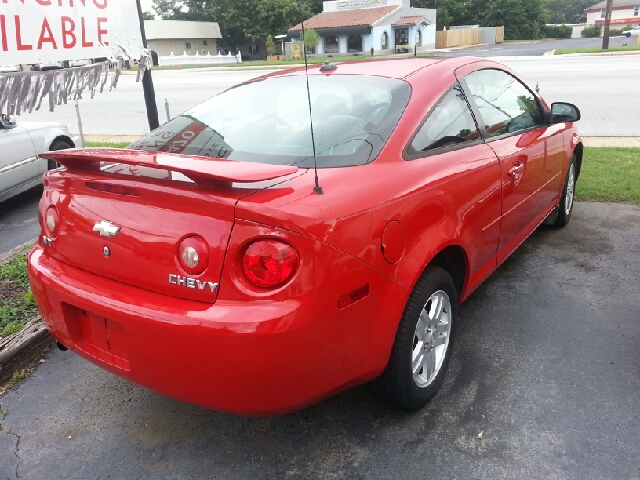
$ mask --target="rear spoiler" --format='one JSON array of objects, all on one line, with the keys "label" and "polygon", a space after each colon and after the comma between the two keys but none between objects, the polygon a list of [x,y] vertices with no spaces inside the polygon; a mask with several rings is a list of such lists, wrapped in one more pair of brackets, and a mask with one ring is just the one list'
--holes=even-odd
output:
[{"label": "rear spoiler", "polygon": [[147,167],[178,172],[190,178],[197,183],[207,185],[218,181],[227,182],[250,183],[279,178],[297,172],[298,167],[285,165],[275,165],[196,156],[187,156],[173,153],[107,148],[78,148],[65,150],[44,152],[38,155],[42,158],[52,160],[64,166],[69,170],[86,171],[99,171],[100,162],[106,162]]}]

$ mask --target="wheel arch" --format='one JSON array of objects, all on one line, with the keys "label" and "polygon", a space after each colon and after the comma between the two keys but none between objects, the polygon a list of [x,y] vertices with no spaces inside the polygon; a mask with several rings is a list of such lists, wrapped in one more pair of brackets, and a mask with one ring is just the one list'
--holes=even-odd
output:
[{"label": "wheel arch", "polygon": [[441,249],[426,265],[425,270],[432,266],[440,267],[447,271],[451,276],[458,291],[459,297],[461,299],[463,289],[466,283],[468,268],[468,258],[464,248],[456,244],[452,244]]},{"label": "wheel arch", "polygon": [[578,143],[575,148],[573,152],[576,158],[576,179],[578,178],[580,174],[582,161],[583,157],[584,147],[582,143]]},{"label": "wheel arch", "polygon": [[74,142],[69,136],[65,135],[58,135],[50,142],[47,148],[50,149],[53,144],[57,141],[63,141],[71,146],[72,148],[76,146]]}]

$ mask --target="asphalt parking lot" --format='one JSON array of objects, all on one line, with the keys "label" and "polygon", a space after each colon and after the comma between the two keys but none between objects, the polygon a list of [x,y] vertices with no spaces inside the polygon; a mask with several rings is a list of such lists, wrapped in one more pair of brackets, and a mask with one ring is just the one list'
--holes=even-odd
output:
[{"label": "asphalt parking lot", "polygon": [[0,399],[5,418],[0,436],[0,478],[159,479],[201,478],[212,479],[337,479],[452,478],[640,479],[640,209],[634,206],[578,202],[570,225],[564,231],[541,227],[462,307],[452,364],[440,393],[424,410],[409,415],[379,402],[365,386],[354,388],[297,413],[275,418],[242,418],[202,409],[166,398],[116,378],[68,352],[52,351],[23,384]]}]

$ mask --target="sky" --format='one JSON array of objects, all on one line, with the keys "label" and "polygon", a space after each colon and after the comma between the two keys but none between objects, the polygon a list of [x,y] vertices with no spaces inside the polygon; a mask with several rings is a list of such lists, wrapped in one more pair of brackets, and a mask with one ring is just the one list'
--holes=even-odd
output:
[{"label": "sky", "polygon": [[153,4],[152,0],[141,0],[141,5],[143,13],[144,12],[149,11],[153,13],[155,13],[154,12],[152,8]]}]

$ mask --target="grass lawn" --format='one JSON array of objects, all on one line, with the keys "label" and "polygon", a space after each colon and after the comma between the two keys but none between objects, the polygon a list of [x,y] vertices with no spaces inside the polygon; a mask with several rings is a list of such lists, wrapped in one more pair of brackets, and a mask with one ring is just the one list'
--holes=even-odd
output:
[{"label": "grass lawn", "polygon": [[576,190],[576,201],[591,201],[620,202],[640,205],[640,148],[585,148],[581,171]]},{"label": "grass lawn", "polygon": [[96,147],[117,148],[124,148],[131,144],[128,142],[91,142],[87,141],[89,142],[84,142],[86,143],[85,147]]},{"label": "grass lawn", "polygon": [[5,264],[0,266],[0,337],[4,337],[18,331],[23,327],[25,323],[34,318],[38,313],[34,298],[30,288],[27,276],[26,258],[27,254],[25,253]]},{"label": "grass lawn", "polygon": [[560,55],[578,53],[602,53],[606,52],[629,51],[635,51],[640,50],[640,45],[630,45],[626,46],[610,46],[606,51],[599,47],[578,48],[564,49],[555,49],[555,55]]}]

